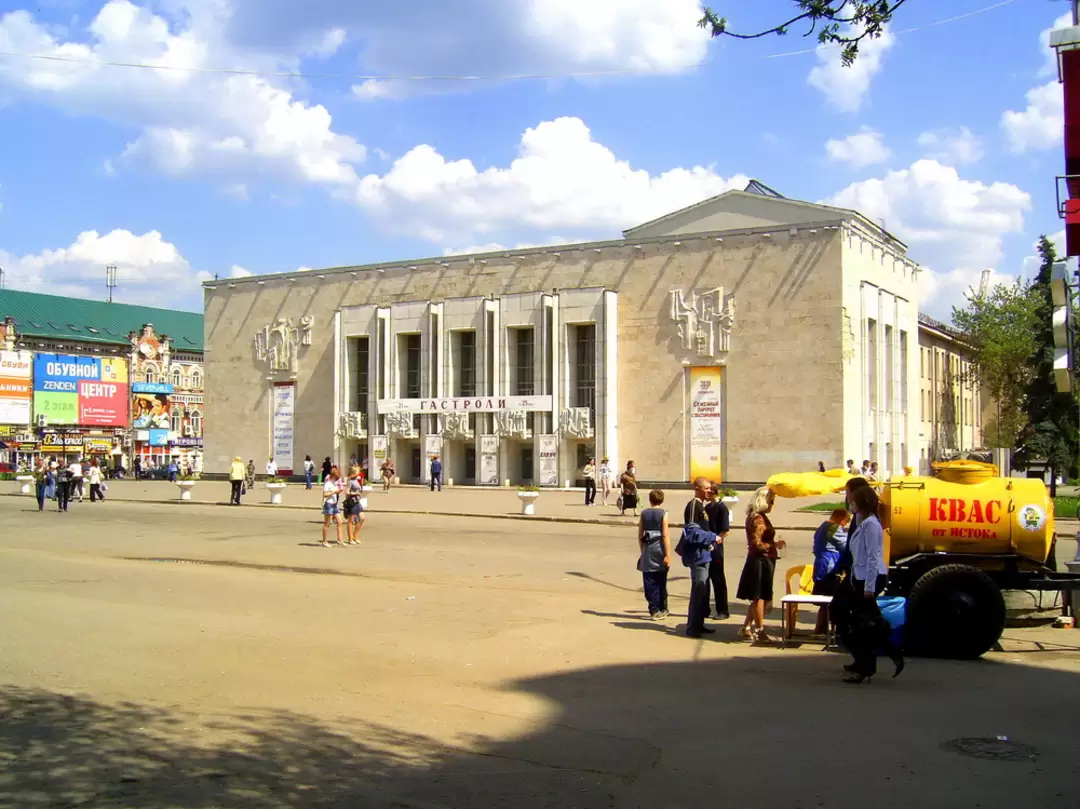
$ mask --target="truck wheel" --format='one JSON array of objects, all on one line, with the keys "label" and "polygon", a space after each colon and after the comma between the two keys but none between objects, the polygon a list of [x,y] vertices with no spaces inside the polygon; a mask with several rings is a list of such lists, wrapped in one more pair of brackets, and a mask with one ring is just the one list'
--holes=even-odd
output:
[{"label": "truck wheel", "polygon": [[948,564],[931,569],[917,580],[909,593],[906,629],[907,645],[914,654],[930,657],[961,659],[976,659],[991,649],[999,639],[1005,626],[1006,613],[1003,595],[997,585],[983,572],[973,567],[959,564]]}]

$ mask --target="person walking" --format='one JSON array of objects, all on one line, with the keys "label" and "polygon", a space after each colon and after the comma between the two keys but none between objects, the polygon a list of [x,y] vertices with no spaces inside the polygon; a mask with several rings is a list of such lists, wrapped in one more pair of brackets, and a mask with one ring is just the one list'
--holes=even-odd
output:
[{"label": "person walking", "polygon": [[93,459],[87,472],[87,479],[90,490],[90,499],[91,503],[104,499],[102,491],[102,485],[103,477],[102,470],[96,459]]},{"label": "person walking", "polygon": [[709,568],[709,577],[712,588],[715,620],[726,620],[730,618],[724,558],[725,541],[730,529],[730,512],[726,504],[720,499],[717,484],[711,484],[709,491],[708,502],[704,503],[709,522],[709,530],[717,535],[717,541],[712,550]]},{"label": "person walking", "polygon": [[585,494],[585,505],[590,506],[594,505],[597,491],[596,482],[596,473],[595,458],[590,458],[584,466],[582,472],[584,478]]},{"label": "person walking", "polygon": [[388,456],[381,467],[381,475],[383,484],[384,494],[390,491],[394,476],[396,475],[396,471],[393,460]]},{"label": "person walking", "polygon": [[366,500],[364,496],[364,478],[361,468],[357,465],[353,465],[349,472],[348,484],[345,491],[344,512],[346,523],[348,544],[361,544],[359,537],[360,530],[366,519],[365,508]]},{"label": "person walking", "polygon": [[70,467],[60,467],[57,472],[57,479],[56,496],[59,512],[68,512],[71,495],[73,477],[71,472]]},{"label": "person walking", "polygon": [[229,477],[231,486],[230,504],[239,506],[241,503],[241,496],[244,483],[246,470],[244,465],[240,456],[235,456],[230,465]]},{"label": "person walking", "polygon": [[168,477],[170,482],[176,482],[178,474],[178,465],[175,458],[171,458],[168,465]]},{"label": "person walking", "polygon": [[268,458],[266,466],[266,482],[269,482],[278,476],[278,468],[276,462],[272,456]]},{"label": "person walking", "polygon": [[39,458],[36,463],[34,471],[35,483],[35,495],[40,512],[44,510],[45,500],[51,497],[50,486],[51,474],[45,461]]},{"label": "person walking", "polygon": [[443,466],[439,455],[433,455],[430,466],[430,487],[433,492],[438,488],[439,493],[442,491],[442,480]]},{"label": "person walking", "polygon": [[253,459],[249,459],[245,470],[244,487],[244,494],[255,489],[256,473],[255,465]]},{"label": "person walking", "polygon": [[320,482],[325,482],[326,478],[328,477],[333,465],[329,456],[326,456],[322,464],[321,473],[321,478]]},{"label": "person walking", "polygon": [[603,506],[608,505],[608,498],[612,489],[612,482],[613,476],[608,457],[602,457],[599,469],[600,481],[601,502]]},{"label": "person walking", "polygon": [[638,537],[639,553],[638,570],[642,572],[644,592],[650,615],[654,620],[661,620],[669,616],[668,603],[667,582],[671,559],[671,547],[667,512],[660,507],[665,499],[663,491],[655,490],[649,493],[650,507],[642,511],[638,527]]},{"label": "person walking", "polygon": [[340,512],[340,499],[342,488],[338,467],[333,465],[323,484],[323,498],[322,511],[324,519],[322,530],[322,540],[320,544],[324,547],[330,547],[328,540],[328,531],[332,521],[336,523],[337,540],[338,546],[344,546],[342,516]]},{"label": "person walking", "polygon": [[304,462],[304,470],[306,489],[311,490],[313,486],[313,480],[315,472],[315,465],[310,455],[306,455]]},{"label": "person walking", "polygon": [[786,542],[776,539],[776,533],[767,515],[774,506],[775,494],[765,486],[757,490],[748,505],[745,525],[748,549],[747,556],[737,590],[737,598],[751,602],[739,637],[763,643],[771,642],[771,638],[765,632],[763,623],[767,604],[771,604],[773,596],[773,582],[778,551],[786,547]]},{"label": "person walking", "polygon": [[71,475],[71,479],[69,491],[69,501],[77,497],[80,504],[84,499],[84,468],[81,459],[76,459],[69,467],[69,471]]},{"label": "person walking", "polygon": [[857,527],[847,543],[852,557],[852,593],[849,640],[849,648],[854,662],[844,667],[850,676],[842,678],[844,682],[854,684],[869,682],[876,672],[878,649],[882,647],[895,664],[894,678],[903,671],[905,664],[902,652],[891,643],[889,626],[881,614],[876,598],[885,588],[888,570],[885,558],[883,529],[878,516],[879,498],[872,487],[857,488],[853,496],[854,506],[859,518]]},{"label": "person walking", "polygon": [[135,460],[133,465],[134,477],[136,481],[141,480],[143,472],[143,467],[142,460],[140,456],[136,456]]}]

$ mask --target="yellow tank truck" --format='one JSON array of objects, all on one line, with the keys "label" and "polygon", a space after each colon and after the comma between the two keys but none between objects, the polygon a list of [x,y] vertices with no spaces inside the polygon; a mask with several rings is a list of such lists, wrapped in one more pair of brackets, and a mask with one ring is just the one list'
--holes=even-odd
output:
[{"label": "yellow tank truck", "polygon": [[[974,461],[956,461],[934,464],[934,477],[898,476],[878,485],[889,572],[886,594],[907,597],[906,645],[914,655],[975,659],[996,645],[1005,626],[1006,612],[1003,589],[1058,591],[1080,585],[1075,575],[1055,572],[1053,502],[1042,480],[999,477],[998,467]],[[782,497],[824,492],[824,485],[799,492],[790,487],[804,484],[806,475],[777,475],[769,482]]]}]

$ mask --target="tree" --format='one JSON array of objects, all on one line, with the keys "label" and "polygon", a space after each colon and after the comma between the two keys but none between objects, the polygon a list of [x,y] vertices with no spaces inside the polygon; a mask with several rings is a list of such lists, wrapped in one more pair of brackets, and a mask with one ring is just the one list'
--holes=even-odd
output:
[{"label": "tree", "polygon": [[991,446],[1013,449],[1027,421],[1023,402],[1037,370],[1031,358],[1038,352],[1037,332],[1040,326],[1038,298],[1031,288],[1019,280],[1011,284],[999,284],[989,290],[981,289],[968,295],[966,307],[953,309],[953,324],[960,331],[971,350],[970,371],[962,381],[977,384],[981,391],[991,396],[998,405],[992,444],[984,432],[984,439]]},{"label": "tree", "polygon": [[1053,372],[1054,344],[1052,321],[1053,305],[1050,288],[1051,269],[1057,258],[1056,251],[1051,241],[1044,235],[1039,240],[1038,249],[1042,262],[1037,276],[1029,288],[1035,300],[1037,319],[1035,333],[1037,348],[1030,361],[1034,371],[1024,399],[1027,424],[1022,434],[1017,456],[1021,469],[1041,459],[1048,464],[1051,474],[1051,494],[1056,494],[1056,478],[1061,472],[1071,479],[1077,476],[1078,420],[1080,416],[1075,395],[1058,393]]},{"label": "tree", "polygon": [[862,40],[880,38],[884,28],[891,20],[894,13],[907,0],[793,0],[800,12],[784,22],[756,33],[739,33],[729,30],[727,19],[719,16],[708,6],[703,9],[704,15],[699,21],[699,27],[710,30],[712,37],[728,36],[739,39],[754,39],[770,35],[785,35],[790,27],[798,23],[806,23],[810,26],[802,36],[809,36],[816,33],[819,42],[842,45],[841,56],[843,66],[850,66],[858,56],[859,45]]}]

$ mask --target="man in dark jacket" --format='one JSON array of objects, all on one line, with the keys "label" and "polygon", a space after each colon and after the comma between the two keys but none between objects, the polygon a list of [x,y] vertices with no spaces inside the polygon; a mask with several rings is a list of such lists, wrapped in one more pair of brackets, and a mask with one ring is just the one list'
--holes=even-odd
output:
[{"label": "man in dark jacket", "polygon": [[709,566],[711,562],[711,552],[716,543],[717,538],[715,534],[692,522],[685,525],[677,550],[680,554],[683,563],[690,571],[691,586],[686,633],[687,637],[698,638],[705,634],[713,634],[715,630],[704,626],[704,622],[709,612]]},{"label": "man in dark jacket", "polygon": [[730,618],[728,603],[728,596],[724,564],[724,542],[730,530],[730,513],[726,504],[720,499],[717,485],[711,485],[709,492],[709,498],[705,505],[705,510],[708,517],[708,529],[717,535],[717,541],[713,549],[709,569],[709,576],[712,586],[715,610],[714,620],[726,620]]}]

